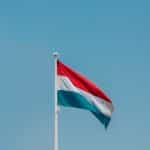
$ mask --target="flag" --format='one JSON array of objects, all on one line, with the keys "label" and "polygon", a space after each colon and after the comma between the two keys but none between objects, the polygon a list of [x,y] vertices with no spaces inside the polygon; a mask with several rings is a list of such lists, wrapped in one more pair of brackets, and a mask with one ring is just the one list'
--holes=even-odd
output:
[{"label": "flag", "polygon": [[71,107],[83,109],[90,111],[105,127],[106,128],[107,128],[110,121],[113,110],[113,105],[111,99],[99,88],[93,83],[82,75],[75,71],[71,68],[60,61],[58,59],[57,64],[57,91],[58,101],[58,105],[67,107]]}]

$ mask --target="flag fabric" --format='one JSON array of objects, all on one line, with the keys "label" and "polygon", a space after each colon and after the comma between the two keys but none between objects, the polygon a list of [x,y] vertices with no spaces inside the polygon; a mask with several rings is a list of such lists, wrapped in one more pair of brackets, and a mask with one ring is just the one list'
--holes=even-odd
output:
[{"label": "flag fabric", "polygon": [[84,109],[90,111],[103,125],[104,123],[105,128],[107,128],[110,121],[113,110],[113,105],[111,99],[99,88],[93,83],[82,75],[72,69],[68,66],[64,64],[60,61],[58,59],[57,64],[57,85],[58,105],[64,106],[67,107],[72,107]]}]

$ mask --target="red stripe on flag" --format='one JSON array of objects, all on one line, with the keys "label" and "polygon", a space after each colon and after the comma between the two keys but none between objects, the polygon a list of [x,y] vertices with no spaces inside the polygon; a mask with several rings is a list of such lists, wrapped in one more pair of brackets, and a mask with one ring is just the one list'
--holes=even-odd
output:
[{"label": "red stripe on flag", "polygon": [[57,63],[57,74],[60,75],[65,76],[69,78],[73,84],[75,86],[81,89],[94,95],[95,96],[99,97],[106,101],[110,103],[112,103],[112,102],[101,89],[100,89],[93,83],[89,80],[87,79],[83,76],[76,72],[72,69],[61,62],[59,60]]}]

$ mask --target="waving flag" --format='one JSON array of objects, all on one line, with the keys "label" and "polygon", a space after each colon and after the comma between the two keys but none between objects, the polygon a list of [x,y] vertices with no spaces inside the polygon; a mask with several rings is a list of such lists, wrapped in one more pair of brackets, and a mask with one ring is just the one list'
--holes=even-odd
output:
[{"label": "waving flag", "polygon": [[99,88],[93,83],[80,74],[58,60],[57,63],[57,84],[58,104],[64,106],[68,107],[72,107],[84,109],[89,111],[100,120],[101,124],[102,122],[107,129],[107,127],[110,121],[112,112],[113,112],[113,107],[112,102],[108,96]]}]

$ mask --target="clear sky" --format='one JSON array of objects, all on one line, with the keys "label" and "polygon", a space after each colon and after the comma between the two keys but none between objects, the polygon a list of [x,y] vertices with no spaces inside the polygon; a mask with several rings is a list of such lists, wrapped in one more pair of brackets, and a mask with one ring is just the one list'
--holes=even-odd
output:
[{"label": "clear sky", "polygon": [[115,108],[110,126],[106,132],[104,128],[93,115],[86,111],[67,108],[68,109],[61,108],[59,119],[59,128],[60,150],[121,150],[146,150],[150,149],[150,55],[150,2],[147,0],[125,0],[127,1],[113,0],[104,1],[96,0],[76,0],[72,1],[68,0],[59,1],[43,0],[1,0],[0,3],[0,150],[53,150],[52,140],[53,130],[53,62],[52,52],[56,49],[61,55],[61,60],[80,72],[99,85],[109,96],[113,101]]}]

